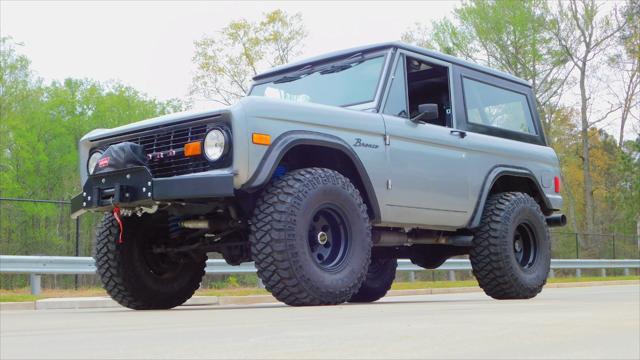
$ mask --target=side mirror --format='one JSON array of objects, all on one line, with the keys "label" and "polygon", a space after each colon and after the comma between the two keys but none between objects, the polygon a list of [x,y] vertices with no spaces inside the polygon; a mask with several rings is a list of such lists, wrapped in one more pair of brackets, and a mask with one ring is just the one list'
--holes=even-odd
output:
[{"label": "side mirror", "polygon": [[439,118],[438,105],[431,103],[425,104],[419,104],[418,107],[419,115],[411,119],[412,122],[418,123],[432,120],[436,120]]}]

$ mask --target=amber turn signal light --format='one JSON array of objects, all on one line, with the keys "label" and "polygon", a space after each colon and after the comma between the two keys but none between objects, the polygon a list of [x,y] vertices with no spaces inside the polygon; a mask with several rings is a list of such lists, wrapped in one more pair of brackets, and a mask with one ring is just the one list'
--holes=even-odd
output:
[{"label": "amber turn signal light", "polygon": [[254,133],[252,135],[252,141],[254,144],[263,145],[270,145],[270,135],[266,134]]},{"label": "amber turn signal light", "polygon": [[202,148],[200,140],[195,142],[191,142],[184,145],[184,156],[186,157],[197,156],[202,154]]}]

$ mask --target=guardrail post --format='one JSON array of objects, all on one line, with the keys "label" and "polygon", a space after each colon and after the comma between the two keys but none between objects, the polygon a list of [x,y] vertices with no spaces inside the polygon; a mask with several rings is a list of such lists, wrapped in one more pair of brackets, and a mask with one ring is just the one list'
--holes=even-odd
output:
[{"label": "guardrail post", "polygon": [[576,277],[579,278],[581,277],[581,269],[577,268],[576,271]]},{"label": "guardrail post", "polygon": [[553,269],[550,269],[549,272],[548,277],[551,278],[555,278],[555,273]]},{"label": "guardrail post", "polygon": [[612,234],[612,258],[615,259],[616,257],[616,248],[615,243],[616,239],[615,234],[616,233]]},{"label": "guardrail post", "polygon": [[411,282],[415,282],[415,272],[410,270],[409,275],[408,281]]},{"label": "guardrail post", "polygon": [[30,280],[31,294],[34,295],[40,295],[41,293],[41,275],[37,274],[30,274]]},{"label": "guardrail post", "polygon": [[455,281],[456,279],[455,271],[451,270],[448,273],[449,282],[450,281]]},{"label": "guardrail post", "polygon": [[258,282],[257,284],[258,288],[263,289],[265,289],[265,286],[261,278],[258,277]]},{"label": "guardrail post", "polygon": [[[75,256],[78,257],[80,256],[80,245],[79,241],[80,227],[80,217],[75,218]],[[78,290],[79,284],[79,276],[77,273],[74,278],[75,288],[75,290]]]},{"label": "guardrail post", "polygon": [[607,276],[607,272],[606,269],[602,268],[604,269],[601,269],[601,275],[602,277],[606,277]]},{"label": "guardrail post", "polygon": [[625,268],[623,269],[624,273],[624,276],[629,276],[630,274],[629,268]]}]

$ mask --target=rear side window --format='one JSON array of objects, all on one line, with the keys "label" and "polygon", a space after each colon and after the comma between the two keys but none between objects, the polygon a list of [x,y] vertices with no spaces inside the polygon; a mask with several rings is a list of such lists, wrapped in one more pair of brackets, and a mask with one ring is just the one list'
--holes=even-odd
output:
[{"label": "rear side window", "polygon": [[532,117],[526,96],[520,93],[508,90],[463,77],[463,85],[467,118],[468,122],[476,124],[534,135],[536,135],[536,131],[534,126]]}]

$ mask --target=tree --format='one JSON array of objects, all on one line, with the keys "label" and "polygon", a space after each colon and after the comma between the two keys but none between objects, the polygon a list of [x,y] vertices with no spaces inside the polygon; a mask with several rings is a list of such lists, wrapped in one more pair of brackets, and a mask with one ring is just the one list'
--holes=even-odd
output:
[{"label": "tree", "polygon": [[225,105],[231,105],[246,94],[249,89],[251,79],[261,70],[271,67],[288,63],[291,58],[300,54],[302,43],[307,34],[302,24],[302,16],[298,13],[290,15],[281,10],[276,10],[265,14],[261,22],[250,22],[244,19],[233,21],[214,36],[204,38],[195,42],[195,52],[193,60],[197,68],[193,81],[191,95],[200,95],[209,100]]},{"label": "tree", "polygon": [[[25,112],[32,108],[37,102],[37,96],[31,91],[32,87],[36,86],[40,83],[40,79],[35,78],[30,69],[30,60],[25,56],[17,53],[15,50],[16,45],[12,38],[2,37],[0,40],[0,183],[2,180],[2,175],[8,168],[8,160],[12,151],[11,146],[11,133],[7,119],[17,112]],[[0,188],[0,197],[2,194],[2,188]]]},{"label": "tree", "polygon": [[624,134],[627,123],[630,118],[640,121],[640,114],[637,113],[640,106],[639,98],[640,90],[640,0],[628,0],[623,13],[624,17],[622,18],[629,26],[621,26],[621,31],[618,37],[621,46],[623,50],[614,54],[611,60],[613,73],[617,75],[619,87],[622,91],[616,88],[610,87],[611,92],[621,106],[620,122],[620,131],[618,143],[618,147],[623,147],[624,141]]},{"label": "tree", "polygon": [[403,40],[496,68],[530,81],[536,97],[546,131],[548,131],[553,117],[558,108],[558,102],[571,69],[567,58],[553,41],[553,35],[549,30],[551,15],[547,2],[542,0],[509,1],[475,0],[463,3],[462,7],[455,10],[453,20],[445,19],[434,22],[429,26],[418,25],[403,34]]},{"label": "tree", "polygon": [[[564,55],[570,60],[578,72],[578,78],[580,98],[580,133],[582,148],[581,153],[583,172],[583,185],[585,216],[585,230],[590,233],[594,232],[594,222],[595,218],[594,209],[593,181],[591,170],[590,151],[590,128],[606,119],[620,108],[614,106],[596,115],[593,114],[593,102],[595,98],[595,89],[601,87],[597,77],[593,75],[603,54],[614,45],[613,40],[626,25],[626,21],[615,22],[610,14],[600,14],[600,5],[593,0],[571,0],[567,2],[558,2],[557,16],[551,23],[551,28],[556,41]],[[588,83],[588,77],[592,80]]]},{"label": "tree", "polygon": [[[593,0],[574,0],[553,5],[541,0],[510,1],[506,0],[467,0],[450,17],[426,25],[417,25],[403,34],[403,40],[502,70],[530,81],[537,99],[537,104],[549,143],[554,147],[560,159],[566,210],[569,216],[569,224],[577,231],[612,231],[619,229],[629,230],[628,217],[637,215],[626,212],[623,219],[615,207],[629,207],[629,195],[613,199],[613,195],[629,193],[612,190],[627,186],[623,180],[629,173],[620,170],[614,165],[622,161],[622,151],[628,147],[622,138],[616,142],[597,126],[614,114],[622,116],[621,132],[628,123],[627,119],[637,119],[639,85],[634,85],[638,80],[637,69],[638,55],[638,0],[629,0],[620,15],[615,4],[597,3]],[[607,65],[615,66],[615,72],[605,67],[612,54],[617,54]],[[574,89],[579,97],[578,106],[572,103]],[[615,103],[608,106],[608,99]],[[572,97],[565,96],[570,90]]]},{"label": "tree", "polygon": [[[9,197],[66,200],[80,191],[78,172],[78,141],[82,135],[96,128],[109,128],[183,109],[181,102],[174,100],[163,102],[151,99],[132,88],[118,83],[101,83],[86,79],[68,79],[47,85],[31,71],[29,59],[16,51],[16,44],[10,39],[4,37],[1,41],[0,59],[0,197]],[[47,204],[20,203],[1,201],[0,206],[0,254],[32,254],[71,255],[73,246],[70,236],[72,230],[67,207]],[[87,218],[83,218],[82,225],[86,235],[93,232]],[[83,241],[88,246],[91,241]]]}]

